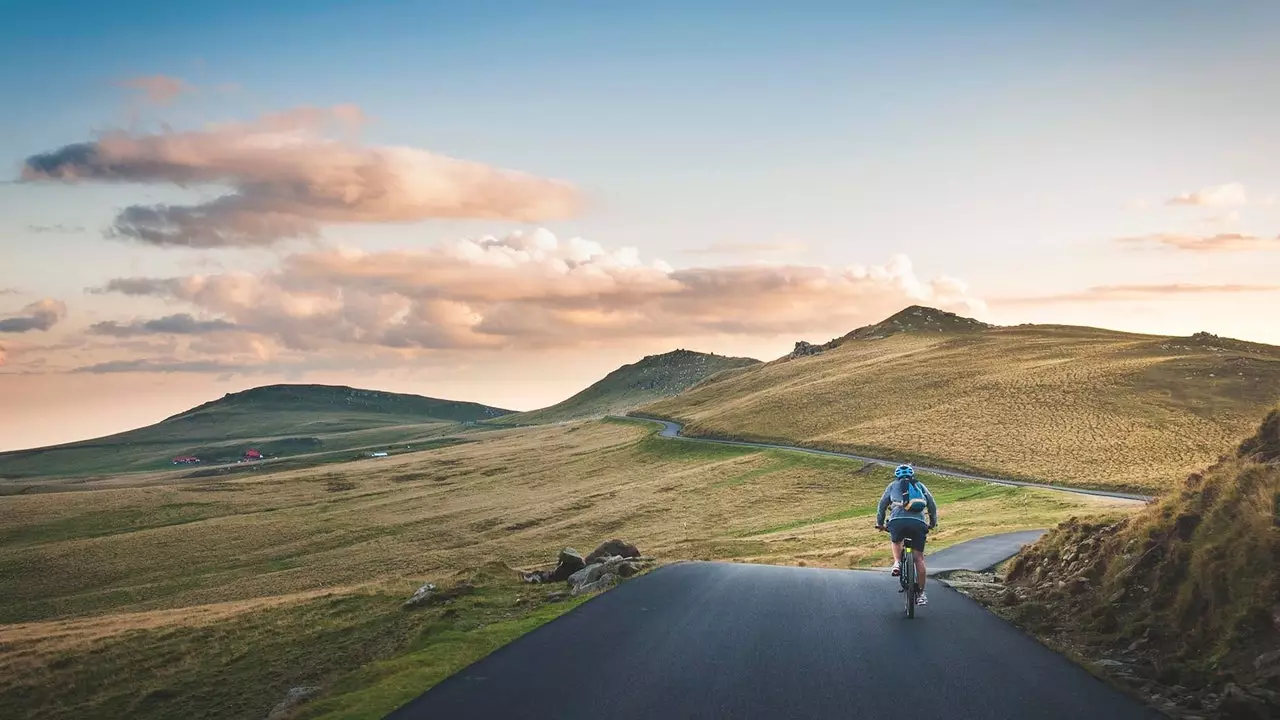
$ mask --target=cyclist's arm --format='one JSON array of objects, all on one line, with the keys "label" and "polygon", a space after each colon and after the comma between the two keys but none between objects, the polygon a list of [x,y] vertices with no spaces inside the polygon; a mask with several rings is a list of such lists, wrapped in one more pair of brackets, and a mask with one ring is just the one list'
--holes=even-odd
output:
[{"label": "cyclist's arm", "polygon": [[936,526],[938,522],[938,509],[934,498],[931,492],[925,487],[925,493],[927,504],[927,508],[930,518],[930,526],[931,528]]},{"label": "cyclist's arm", "polygon": [[877,511],[876,524],[877,527],[883,527],[884,523],[885,513],[891,501],[889,489],[887,486],[879,502]]}]

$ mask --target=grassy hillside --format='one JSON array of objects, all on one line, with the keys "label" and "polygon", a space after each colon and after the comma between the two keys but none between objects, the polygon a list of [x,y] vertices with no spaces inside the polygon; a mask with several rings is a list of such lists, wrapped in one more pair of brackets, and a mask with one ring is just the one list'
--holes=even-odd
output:
[{"label": "grassy hillside", "polygon": [[1280,348],[1200,334],[1189,337],[1150,336],[1081,327],[1033,325],[994,327],[924,308],[910,308],[888,320],[832,342],[818,355],[785,358],[712,380],[685,393],[642,407],[641,412],[686,421],[689,433],[797,443],[1080,486],[1160,491],[1173,479],[1213,461],[1224,446],[1247,431],[1280,396]]},{"label": "grassy hillside", "polygon": [[511,412],[473,403],[449,401],[418,396],[323,385],[271,385],[231,394],[166,419],[154,425],[98,439],[36,449],[0,453],[0,480],[155,470],[168,467],[171,458],[185,454],[201,458],[203,465],[235,461],[251,446],[269,456],[329,452],[380,444],[429,432],[432,426],[497,418]]},{"label": "grassy hillside", "polygon": [[[500,567],[542,564],[567,544],[586,552],[606,538],[623,537],[659,559],[732,559],[848,567],[887,563],[886,539],[873,528],[876,504],[889,470],[838,459],[664,440],[653,437],[651,427],[631,422],[593,422],[484,432],[471,443],[415,454],[313,469],[156,486],[0,497],[0,576],[11,580],[0,584],[0,715],[7,718],[206,717],[261,719],[291,686],[323,687],[322,696],[304,708],[304,717],[378,717],[486,652],[566,609],[541,600],[550,587],[514,585]],[[931,477],[926,480],[942,504],[942,523],[930,542],[939,547],[986,533],[1050,526],[1068,517],[1116,511],[1115,501]],[[399,605],[424,580],[446,584],[487,572],[480,591],[449,606],[406,612]]]},{"label": "grassy hillside", "polygon": [[659,355],[648,356],[633,364],[624,365],[565,401],[546,408],[504,417],[499,422],[521,424],[541,424],[571,420],[603,417],[612,414],[620,414],[644,404],[679,393],[718,373],[759,364],[758,360],[700,353],[681,349]]},{"label": "grassy hillside", "polygon": [[[1276,717],[1280,710],[1280,540],[1280,411],[1273,411],[1255,435],[1231,455],[1204,471],[1192,474],[1158,505],[1113,523],[1068,522],[1048,534],[1011,564],[1008,577],[1022,601],[1007,611],[1021,623],[1087,655],[1121,657],[1130,681],[1158,683],[1147,692],[1175,698],[1180,692],[1209,690],[1222,697],[1221,717]],[[1227,683],[1247,688],[1249,692],[1228,690]]]}]

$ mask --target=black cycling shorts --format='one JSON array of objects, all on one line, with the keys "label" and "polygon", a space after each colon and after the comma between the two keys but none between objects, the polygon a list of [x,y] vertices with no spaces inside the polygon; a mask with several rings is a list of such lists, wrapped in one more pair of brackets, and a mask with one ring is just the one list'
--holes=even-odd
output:
[{"label": "black cycling shorts", "polygon": [[890,521],[887,526],[892,543],[900,543],[906,538],[910,538],[913,550],[923,555],[928,531],[928,527],[925,523],[909,518],[898,518]]}]

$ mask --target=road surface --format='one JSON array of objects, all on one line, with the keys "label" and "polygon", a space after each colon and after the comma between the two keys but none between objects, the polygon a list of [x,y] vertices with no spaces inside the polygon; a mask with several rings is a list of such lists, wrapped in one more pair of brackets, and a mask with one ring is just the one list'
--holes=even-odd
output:
[{"label": "road surface", "polygon": [[[690,438],[682,435],[683,425],[673,421],[629,416],[623,419],[640,420],[663,425],[659,437],[694,442],[701,442],[767,449],[777,449],[825,456],[845,458],[885,465],[897,465],[896,461],[847,453],[814,449],[788,445],[706,438]],[[918,470],[932,474],[1018,487],[1031,487],[1071,493],[1147,502],[1153,500],[1151,496],[1111,491],[1075,488],[1012,480],[987,477],[948,470],[916,466]]]},{"label": "road surface", "polygon": [[[964,596],[935,582],[929,585],[930,602],[912,621],[904,618],[896,581],[883,573],[693,561],[664,567],[601,595],[452,676],[389,716],[395,720],[451,718],[554,718],[560,720],[666,718],[934,718],[956,720],[1029,718],[1101,720],[1162,717],[1046,648]],[[906,677],[914,677],[909,700],[900,695]]]}]

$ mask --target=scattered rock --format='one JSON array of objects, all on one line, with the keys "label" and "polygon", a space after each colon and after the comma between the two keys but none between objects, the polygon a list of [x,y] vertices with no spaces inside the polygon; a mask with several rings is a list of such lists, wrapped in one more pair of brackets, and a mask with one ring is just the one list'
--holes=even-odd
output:
[{"label": "scattered rock", "polygon": [[587,563],[578,551],[572,548],[565,548],[559,552],[557,567],[550,573],[547,579],[552,582],[558,582],[567,580],[572,574],[585,567]]},{"label": "scattered rock", "polygon": [[435,584],[431,583],[426,583],[419,588],[402,606],[408,608],[416,607],[430,602],[435,593],[437,588]]},{"label": "scattered rock", "polygon": [[622,562],[618,568],[618,575],[623,578],[628,578],[633,576],[641,570],[641,566],[639,564],[632,562]]},{"label": "scattered rock", "polygon": [[1230,682],[1225,688],[1218,707],[1220,715],[1225,720],[1267,720],[1272,717],[1265,701],[1246,692],[1236,684]]},{"label": "scattered rock", "polygon": [[568,599],[571,597],[571,593],[567,591],[559,591],[548,594],[543,600],[547,603],[561,602]]},{"label": "scattered rock", "polygon": [[1280,667],[1280,649],[1261,654],[1255,659],[1253,664],[1256,671],[1262,672],[1273,667]]},{"label": "scattered rock", "polygon": [[1102,659],[1094,661],[1094,665],[1098,667],[1110,670],[1120,670],[1127,669],[1127,664],[1113,659]]},{"label": "scattered rock", "polygon": [[322,688],[313,686],[292,687],[283,699],[268,713],[267,720],[280,720],[288,716],[291,711],[320,692]]},{"label": "scattered rock", "polygon": [[572,595],[577,596],[594,592],[605,590],[616,585],[618,581],[618,576],[612,573],[605,573],[593,582],[588,583],[575,587],[571,592]]},{"label": "scattered rock", "polygon": [[603,543],[585,558],[585,564],[589,565],[607,557],[618,556],[625,558],[633,558],[640,557],[641,553],[635,546],[627,543],[619,539],[612,539]]},{"label": "scattered rock", "polygon": [[603,573],[603,563],[593,563],[574,573],[567,579],[568,583],[575,588],[596,581]]}]

